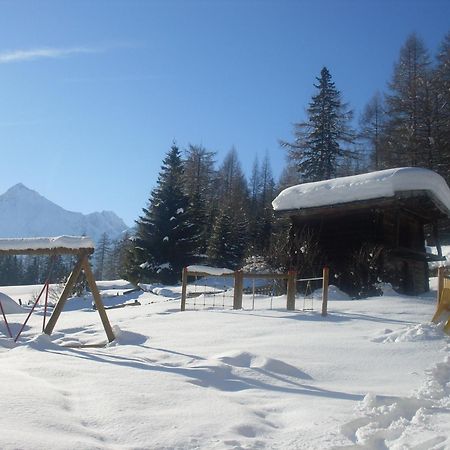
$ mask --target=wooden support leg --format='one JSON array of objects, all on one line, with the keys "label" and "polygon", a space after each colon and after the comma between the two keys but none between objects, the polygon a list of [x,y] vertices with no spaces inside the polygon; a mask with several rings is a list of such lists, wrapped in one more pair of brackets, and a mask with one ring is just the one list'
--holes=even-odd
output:
[{"label": "wooden support leg", "polygon": [[115,338],[115,336],[112,329],[108,318],[102,301],[96,284],[94,276],[91,269],[89,261],[87,256],[85,256],[82,261],[82,266],[89,286],[93,296],[97,311],[98,311],[105,331],[109,342],[112,342]]},{"label": "wooden support leg", "polygon": [[295,270],[291,270],[288,272],[287,289],[287,304],[286,306],[287,310],[295,310],[296,287],[296,281],[297,273]]},{"label": "wooden support leg", "polygon": [[182,273],[182,286],[181,305],[181,311],[185,311],[186,306],[187,288],[187,269],[188,268],[184,267]]},{"label": "wooden support leg", "polygon": [[48,322],[44,329],[44,333],[50,336],[62,311],[66,301],[73,289],[79,277],[82,267],[83,259],[84,258],[80,257],[75,266],[67,281],[63,291],[61,294],[59,299]]},{"label": "wooden support leg", "polygon": [[328,295],[329,279],[329,268],[324,266],[323,271],[323,281],[322,302],[322,316],[327,316]]},{"label": "wooden support leg", "polygon": [[234,290],[233,309],[242,309],[243,291],[243,272],[241,271],[236,271],[235,274],[234,286]]}]

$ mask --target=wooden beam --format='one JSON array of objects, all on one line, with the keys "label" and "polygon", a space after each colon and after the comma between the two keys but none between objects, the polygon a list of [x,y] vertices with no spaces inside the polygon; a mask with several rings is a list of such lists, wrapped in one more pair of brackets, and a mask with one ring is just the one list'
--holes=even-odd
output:
[{"label": "wooden beam", "polygon": [[78,279],[82,269],[82,265],[84,257],[79,257],[79,258],[72,271],[67,281],[63,291],[60,296],[49,320],[45,327],[44,333],[50,336],[62,311],[64,306],[67,299],[71,293]]},{"label": "wooden beam", "polygon": [[287,310],[295,310],[296,285],[296,278],[297,272],[294,270],[290,270],[288,274],[287,289]]},{"label": "wooden beam", "polygon": [[233,309],[242,309],[243,289],[243,272],[241,271],[236,271],[235,274],[234,286],[234,290]]},{"label": "wooden beam", "polygon": [[115,341],[115,336],[109,321],[95,281],[94,275],[93,275],[87,255],[86,254],[82,260],[82,266],[89,286],[95,302],[96,308],[99,313],[105,331],[109,342]]},{"label": "wooden beam", "polygon": [[187,288],[187,282],[188,274],[187,269],[188,268],[184,267],[182,273],[182,284],[181,303],[181,311],[185,311],[186,306]]}]

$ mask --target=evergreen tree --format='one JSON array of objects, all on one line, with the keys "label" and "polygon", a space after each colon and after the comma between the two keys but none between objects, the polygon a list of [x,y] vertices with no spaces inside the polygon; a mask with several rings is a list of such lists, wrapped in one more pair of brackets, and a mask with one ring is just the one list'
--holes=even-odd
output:
[{"label": "evergreen tree", "polygon": [[335,177],[339,166],[349,158],[355,157],[350,150],[343,148],[344,144],[353,144],[355,137],[354,133],[350,126],[350,121],[352,117],[352,112],[346,109],[346,105],[342,101],[340,92],[336,88],[328,69],[324,67],[319,78],[317,78],[318,84],[313,85],[319,91],[312,99],[307,110],[308,117],[306,122],[295,124],[294,134],[296,139],[293,143],[281,142],[282,146],[287,147],[291,157],[296,163],[304,181],[316,181]]},{"label": "evergreen tree", "polygon": [[96,247],[94,255],[94,263],[95,271],[94,269],[95,276],[97,280],[103,280],[105,275],[107,271],[107,265],[111,248],[111,242],[107,234],[103,233]]},{"label": "evergreen tree", "polygon": [[227,206],[220,211],[216,217],[210,239],[207,253],[209,263],[214,266],[223,267],[234,269],[239,266],[243,258],[246,246],[246,230],[242,223],[236,223],[233,218],[234,215],[231,206]]},{"label": "evergreen tree", "polygon": [[207,245],[207,240],[212,228],[211,212],[213,207],[214,191],[213,185],[215,176],[214,162],[215,153],[207,150],[201,146],[189,145],[184,162],[184,181],[185,191],[189,198],[192,221],[194,225],[198,230],[197,247],[194,252],[201,258],[205,256]]},{"label": "evergreen tree", "polygon": [[164,160],[158,179],[156,188],[152,191],[148,207],[143,209],[144,213],[137,222],[137,232],[132,242],[132,248],[127,269],[128,277],[133,281],[159,281],[165,283],[174,283],[180,278],[181,269],[193,261],[193,252],[196,246],[197,231],[192,222],[189,209],[189,199],[184,192],[183,179],[183,168],[179,148],[174,144]]},{"label": "evergreen tree", "polygon": [[[243,258],[248,240],[248,223],[249,193],[246,179],[241,167],[236,150],[233,147],[226,156],[217,173],[214,192],[215,193],[214,206],[211,215],[213,219],[213,225],[210,238],[208,242],[208,259],[211,264],[217,264],[218,257],[211,257],[213,252],[212,249],[218,246],[217,242],[225,240],[228,242],[223,243],[226,253],[235,252],[234,257],[224,257],[224,261],[229,261],[233,268],[237,266]],[[228,228],[227,224],[228,218],[233,225],[232,233],[228,235]]]},{"label": "evergreen tree", "polygon": [[390,92],[386,95],[387,111],[387,118],[385,126],[386,136],[386,146],[385,165],[389,167],[398,166],[417,166],[433,168],[432,123],[430,56],[423,43],[416,35],[412,34],[401,49],[399,59],[394,68],[392,80],[389,86]]}]

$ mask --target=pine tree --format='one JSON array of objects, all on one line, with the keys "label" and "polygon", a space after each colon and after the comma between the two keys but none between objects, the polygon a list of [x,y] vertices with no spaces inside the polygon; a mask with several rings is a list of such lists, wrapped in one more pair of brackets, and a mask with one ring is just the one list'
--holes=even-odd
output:
[{"label": "pine tree", "polygon": [[353,153],[348,149],[343,148],[343,145],[352,144],[356,137],[350,126],[350,121],[352,117],[352,112],[346,109],[346,105],[342,101],[340,92],[336,88],[328,69],[324,67],[319,78],[317,78],[318,83],[313,86],[319,91],[312,99],[307,110],[308,117],[306,122],[295,124],[294,134],[296,139],[293,143],[281,142],[282,146],[287,147],[291,158],[295,160],[304,181],[316,181],[335,177],[338,168],[346,159],[354,157]]},{"label": "pine tree", "polygon": [[196,246],[197,231],[192,222],[189,209],[189,199],[184,192],[183,179],[183,168],[179,148],[174,144],[164,160],[158,179],[156,188],[152,191],[148,207],[143,209],[143,214],[137,222],[137,232],[132,242],[132,249],[128,263],[127,272],[129,278],[133,281],[159,281],[165,283],[174,283],[180,278],[182,268],[193,261],[193,252]]}]

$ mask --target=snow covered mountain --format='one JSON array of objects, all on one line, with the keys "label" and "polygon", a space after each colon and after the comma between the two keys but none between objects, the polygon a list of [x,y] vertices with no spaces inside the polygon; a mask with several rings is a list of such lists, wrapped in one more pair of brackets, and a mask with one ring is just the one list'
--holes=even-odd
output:
[{"label": "snow covered mountain", "polygon": [[96,212],[85,215],[81,213],[66,210],[45,198],[37,192],[28,188],[20,182],[0,196],[0,237],[27,237],[69,235],[87,235],[97,242],[104,232],[111,238],[115,238],[128,228],[121,218],[111,211]]}]

